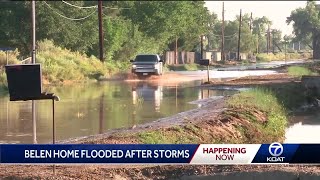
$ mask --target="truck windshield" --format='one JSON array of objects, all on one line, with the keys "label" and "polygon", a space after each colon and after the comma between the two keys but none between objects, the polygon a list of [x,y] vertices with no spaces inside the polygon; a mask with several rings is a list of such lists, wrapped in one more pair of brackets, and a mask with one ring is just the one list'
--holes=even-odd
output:
[{"label": "truck windshield", "polygon": [[140,55],[136,56],[136,57],[135,61],[138,62],[156,62],[158,61],[157,56],[153,55]]}]

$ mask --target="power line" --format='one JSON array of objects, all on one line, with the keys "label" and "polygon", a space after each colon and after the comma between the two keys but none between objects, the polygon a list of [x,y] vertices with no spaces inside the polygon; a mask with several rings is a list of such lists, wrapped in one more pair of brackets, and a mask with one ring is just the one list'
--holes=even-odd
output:
[{"label": "power line", "polygon": [[[98,6],[97,5],[93,6],[78,6],[67,2],[63,0],[62,1],[62,2],[73,7],[75,7],[81,9],[88,9],[97,8]],[[120,8],[112,7],[102,6],[103,8],[110,9],[133,9],[131,8]]]},{"label": "power line", "polygon": [[239,27],[238,42],[238,50],[237,59],[239,62],[240,58],[240,43],[241,33],[242,19],[242,9],[240,9],[239,23]]},{"label": "power line", "polygon": [[43,1],[53,12],[62,17],[69,20],[76,21],[82,20],[86,19],[92,15],[97,11],[95,10],[87,16],[80,18],[73,18],[67,17],[54,10],[48,3],[45,2],[47,1]]},{"label": "power line", "polygon": [[97,8],[97,5],[93,6],[88,6],[86,7],[74,5],[63,0],[62,1],[62,2],[70,6],[75,7],[81,9],[88,9]]},{"label": "power line", "polygon": [[222,4],[222,24],[221,29],[222,27],[221,31],[222,29],[221,40],[222,38],[221,43],[221,58],[223,62],[225,59],[224,48],[225,34],[224,36],[225,27],[224,12],[225,12],[224,7],[224,1]]},{"label": "power line", "polygon": [[112,7],[102,6],[103,8],[110,9],[133,9],[131,8],[118,8]]},{"label": "power line", "polygon": [[104,40],[103,33],[103,27],[102,12],[102,0],[99,0],[98,3],[98,14],[99,30],[99,51],[100,61],[103,62],[104,62],[103,49],[103,44],[104,46],[103,41]]}]

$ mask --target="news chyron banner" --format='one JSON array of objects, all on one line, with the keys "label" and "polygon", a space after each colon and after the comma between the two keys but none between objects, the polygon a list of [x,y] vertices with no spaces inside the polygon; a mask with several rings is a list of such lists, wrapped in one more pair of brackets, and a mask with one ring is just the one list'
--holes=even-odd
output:
[{"label": "news chyron banner", "polygon": [[24,144],[18,145],[0,144],[0,164],[81,164],[91,163],[96,164],[102,163],[107,164],[209,164],[224,165],[247,164],[320,164],[320,144],[287,144],[273,143],[271,144],[181,144],[162,144],[158,145],[142,144],[112,144],[103,145],[75,144],[64,144],[46,145],[36,144],[37,145]]}]

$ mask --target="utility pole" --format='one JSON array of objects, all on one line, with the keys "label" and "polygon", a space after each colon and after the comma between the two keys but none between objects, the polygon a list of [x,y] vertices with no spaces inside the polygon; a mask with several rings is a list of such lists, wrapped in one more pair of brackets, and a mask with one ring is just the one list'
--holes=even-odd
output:
[{"label": "utility pole", "polygon": [[99,29],[99,53],[100,61],[103,62],[104,62],[103,49],[103,39],[104,41],[103,35],[103,31],[102,16],[102,0],[98,0],[98,13]]},{"label": "utility pole", "polygon": [[240,12],[239,27],[238,42],[238,50],[237,59],[239,62],[240,58],[240,45],[241,31],[242,17],[242,11],[240,8]]},{"label": "utility pole", "polygon": [[201,58],[199,59],[203,59],[203,35],[201,35],[201,45],[200,49],[201,53],[200,51],[201,55]]},{"label": "utility pole", "polygon": [[261,33],[260,29],[260,25],[258,23],[258,30],[257,43],[257,52],[256,52],[258,55],[259,51],[259,41],[261,34],[259,33]]},{"label": "utility pole", "polygon": [[275,30],[273,28],[272,33],[272,51],[274,55],[275,51],[275,39],[274,41],[275,37],[274,39]]},{"label": "utility pole", "polygon": [[[177,59],[178,55],[177,45],[178,37],[176,36],[175,40],[175,44],[174,57],[175,64],[178,64],[178,59],[177,61],[178,57]],[[201,40],[201,42],[202,42],[202,41]]]},{"label": "utility pole", "polygon": [[[36,40],[35,23],[36,19],[35,18],[35,0],[32,0],[31,6],[32,6],[32,39],[32,50],[31,59],[31,63],[34,64],[36,63]],[[32,100],[32,117],[33,135],[33,143],[35,144],[37,143],[36,130],[36,105],[34,100]]]},{"label": "utility pole", "polygon": [[270,48],[270,24],[268,24],[268,28],[267,37],[267,54],[269,54]]},{"label": "utility pole", "polygon": [[253,20],[252,13],[251,11],[250,22],[250,31],[252,34],[252,30]]},{"label": "utility pole", "polygon": [[285,63],[286,65],[287,55],[287,40],[285,40]]},{"label": "utility pole", "polygon": [[221,44],[221,60],[224,61],[225,61],[224,45],[224,31],[225,27],[224,20],[224,3],[223,1],[222,8],[222,28],[221,33],[222,31]]}]

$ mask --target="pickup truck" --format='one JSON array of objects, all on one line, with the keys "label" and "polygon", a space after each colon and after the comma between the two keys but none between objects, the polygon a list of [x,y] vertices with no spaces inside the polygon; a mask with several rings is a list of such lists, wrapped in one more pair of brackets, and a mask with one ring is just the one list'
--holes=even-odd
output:
[{"label": "pickup truck", "polygon": [[132,61],[132,73],[139,75],[149,75],[153,74],[158,75],[162,75],[163,73],[163,62],[158,54],[140,54],[136,56],[134,60],[130,60],[131,63]]}]

